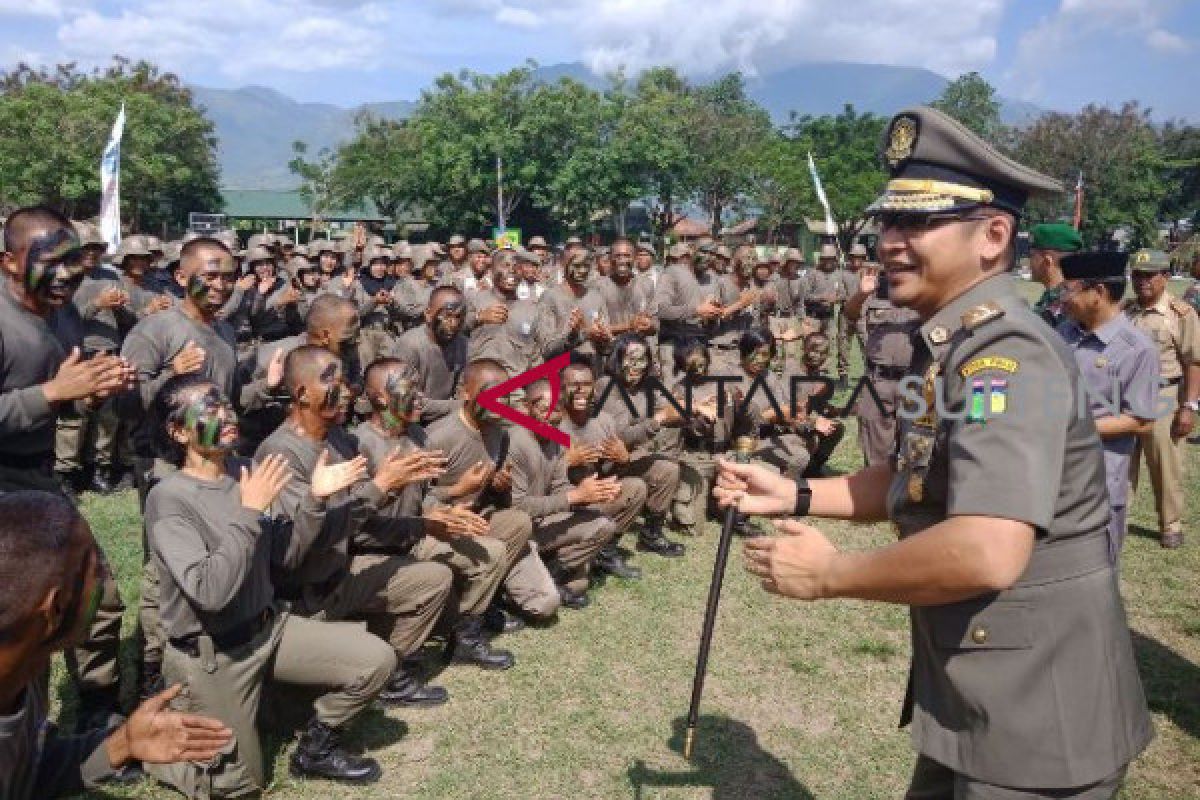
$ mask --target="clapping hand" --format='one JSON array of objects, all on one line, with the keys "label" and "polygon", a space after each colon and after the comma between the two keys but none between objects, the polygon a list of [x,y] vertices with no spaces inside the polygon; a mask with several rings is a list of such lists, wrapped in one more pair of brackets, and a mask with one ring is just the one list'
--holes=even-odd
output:
[{"label": "clapping hand", "polygon": [[335,464],[329,465],[330,454],[326,448],[319,455],[310,479],[310,492],[316,499],[323,500],[352,486],[367,475],[368,463],[365,456],[359,455],[352,459]]}]

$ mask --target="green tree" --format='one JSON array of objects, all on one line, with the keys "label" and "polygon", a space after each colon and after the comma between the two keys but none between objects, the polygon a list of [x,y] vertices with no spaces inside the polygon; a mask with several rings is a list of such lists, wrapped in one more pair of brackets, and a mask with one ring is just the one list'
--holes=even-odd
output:
[{"label": "green tree", "polygon": [[1159,144],[1163,159],[1165,191],[1159,212],[1167,219],[1176,220],[1187,218],[1195,220],[1200,213],[1200,127],[1172,121],[1164,125],[1159,133]]},{"label": "green tree", "polygon": [[1000,118],[1000,103],[996,95],[996,90],[976,72],[971,71],[962,75],[947,85],[938,99],[931,104],[960,122],[970,129],[991,142],[998,142],[1004,133]]},{"label": "green tree", "polygon": [[327,213],[339,204],[339,191],[334,182],[334,176],[336,165],[336,155],[327,148],[322,148],[312,160],[306,159],[308,152],[308,145],[301,141],[294,141],[292,146],[294,157],[288,164],[289,170],[300,178],[301,182],[299,193],[311,211],[311,223],[313,232],[323,229],[323,222]]},{"label": "green tree", "polygon": [[[1083,175],[1085,198],[1082,232],[1085,240],[1097,245],[1107,241],[1118,227],[1129,226],[1134,234],[1134,245],[1152,242],[1155,236],[1159,209],[1167,190],[1163,183],[1163,164],[1156,132],[1149,119],[1149,111],[1130,101],[1116,111],[1090,104],[1077,114],[1049,113],[1044,115],[1020,136],[1016,153],[1018,160],[1074,188],[1079,173]],[[1065,196],[1031,203],[1029,217],[1045,219],[1071,218],[1071,198],[1069,193]]]},{"label": "green tree", "polygon": [[98,214],[100,203],[99,161],[120,105],[126,104],[126,123],[121,152],[121,217],[133,232],[181,228],[189,211],[219,211],[221,206],[214,128],[175,75],[160,72],[153,64],[116,57],[110,66],[83,74],[71,63],[48,70],[22,64],[0,75],[0,205],[8,208],[36,203],[47,203],[78,219]]},{"label": "green tree", "polygon": [[838,228],[838,235],[843,248],[848,247],[868,221],[863,213],[885,185],[887,176],[880,164],[878,150],[886,119],[870,113],[859,113],[849,104],[836,116],[802,116],[794,119],[785,131],[788,159],[780,162],[780,168],[775,177],[797,198],[798,210],[811,217],[823,219],[823,211],[816,196],[807,164],[807,155],[811,153],[817,168]]},{"label": "green tree", "polygon": [[[357,205],[369,198],[383,216],[397,219],[402,211],[417,202],[415,167],[420,151],[418,134],[407,122],[379,118],[362,111],[356,118],[356,135],[351,141],[339,147],[328,175],[323,171],[319,162],[306,164],[302,168],[317,181],[326,177],[331,198],[339,205]],[[307,186],[310,181],[302,174]]]},{"label": "green tree", "polygon": [[689,146],[694,162],[691,169],[694,186],[699,204],[710,214],[710,225],[715,230],[720,228],[723,211],[731,207],[751,186],[752,168],[760,151],[771,139],[773,131],[769,113],[747,96],[743,76],[736,72],[725,75],[715,82],[693,90],[694,99],[687,129]]}]

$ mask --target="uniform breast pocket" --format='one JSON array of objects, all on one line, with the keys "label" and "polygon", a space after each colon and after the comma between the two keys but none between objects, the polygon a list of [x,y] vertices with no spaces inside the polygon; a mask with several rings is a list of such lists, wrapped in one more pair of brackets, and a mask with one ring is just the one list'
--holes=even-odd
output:
[{"label": "uniform breast pocket", "polygon": [[937,648],[944,650],[1018,650],[1031,648],[1033,640],[1031,607],[1025,604],[992,602],[982,606],[969,602],[928,609],[933,642]]}]

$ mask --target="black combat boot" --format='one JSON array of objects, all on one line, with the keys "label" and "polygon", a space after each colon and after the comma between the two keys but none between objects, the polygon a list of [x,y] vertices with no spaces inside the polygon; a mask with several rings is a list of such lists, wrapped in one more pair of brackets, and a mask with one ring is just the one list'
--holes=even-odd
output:
[{"label": "black combat boot", "polygon": [[483,623],[486,630],[496,634],[509,634],[517,632],[525,628],[525,622],[518,617],[505,611],[494,599],[492,603],[483,613]]},{"label": "black combat boot", "polygon": [[585,592],[575,592],[571,590],[564,585],[559,585],[558,590],[561,606],[575,610],[581,610],[589,606],[591,601]]},{"label": "black combat boot", "polygon": [[638,533],[637,550],[654,553],[663,557],[674,558],[682,557],[687,552],[683,544],[669,540],[663,533],[663,527],[664,519],[662,515],[647,514],[645,527]]},{"label": "black combat boot", "polygon": [[77,472],[65,472],[55,471],[55,480],[62,494],[74,505],[78,505],[79,501],[79,476]]},{"label": "black combat boot", "polygon": [[450,660],[454,663],[472,664],[487,670],[506,670],[515,665],[515,658],[509,651],[491,647],[483,634],[483,620],[481,615],[461,616],[454,626],[448,645]]},{"label": "black combat boot", "polygon": [[594,569],[598,572],[625,579],[636,580],[641,578],[642,574],[640,569],[628,564],[615,542],[605,546],[597,555],[593,562]]},{"label": "black combat boot", "polygon": [[97,466],[94,470],[87,490],[101,495],[107,495],[113,493],[114,489],[114,485],[111,481],[111,470]]},{"label": "black combat boot", "polygon": [[301,734],[295,751],[290,758],[290,771],[293,776],[301,778],[316,778],[356,784],[368,784],[378,781],[382,773],[380,766],[375,760],[348,752],[340,745],[340,732],[313,718]]},{"label": "black combat boot", "polygon": [[396,669],[388,683],[378,696],[379,701],[388,706],[415,708],[429,708],[445,704],[449,697],[446,689],[439,686],[430,686],[422,682],[416,673],[401,666]]}]

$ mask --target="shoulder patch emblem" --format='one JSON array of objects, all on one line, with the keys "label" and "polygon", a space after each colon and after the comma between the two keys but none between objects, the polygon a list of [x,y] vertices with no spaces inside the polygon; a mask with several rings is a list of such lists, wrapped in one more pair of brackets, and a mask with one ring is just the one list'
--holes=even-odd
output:
[{"label": "shoulder patch emblem", "polygon": [[971,360],[962,366],[959,371],[961,376],[970,377],[982,371],[999,371],[1015,374],[1019,368],[1019,360],[1002,356],[983,356]]},{"label": "shoulder patch emblem", "polygon": [[897,118],[894,122],[889,133],[888,143],[884,154],[887,161],[892,168],[911,156],[915,148],[918,134],[918,127],[917,120],[913,117],[905,115]]},{"label": "shoulder patch emblem", "polygon": [[970,331],[986,323],[1004,316],[1005,311],[993,302],[987,302],[969,309],[963,313],[961,319],[964,328]]}]

